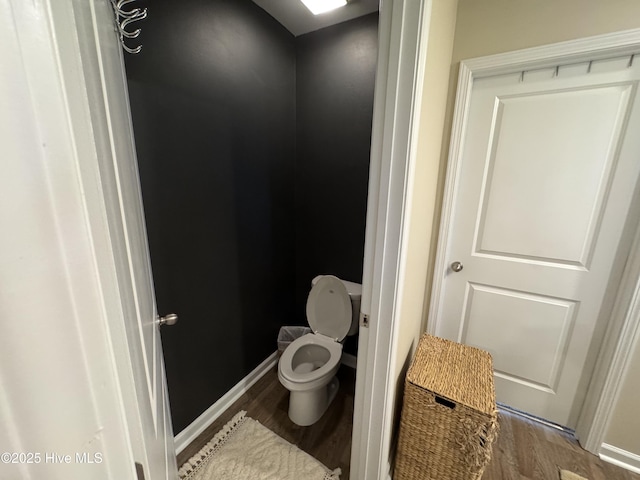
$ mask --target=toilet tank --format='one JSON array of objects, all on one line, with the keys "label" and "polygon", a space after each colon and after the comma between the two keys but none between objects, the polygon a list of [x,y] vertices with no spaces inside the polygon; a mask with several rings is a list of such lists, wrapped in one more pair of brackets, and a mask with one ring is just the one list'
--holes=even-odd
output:
[{"label": "toilet tank", "polygon": [[[352,305],[352,319],[351,326],[347,335],[348,337],[358,333],[360,308],[362,292],[362,285],[357,283],[339,279],[345,286],[350,297]],[[325,275],[318,275],[312,279],[312,287],[316,284],[318,280]]]}]

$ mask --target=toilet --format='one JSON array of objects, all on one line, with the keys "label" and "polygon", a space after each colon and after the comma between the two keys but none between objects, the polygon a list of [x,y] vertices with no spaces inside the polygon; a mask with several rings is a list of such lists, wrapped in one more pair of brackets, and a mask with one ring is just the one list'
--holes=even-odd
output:
[{"label": "toilet", "polygon": [[359,315],[362,285],[342,280],[332,275],[321,275],[314,278],[306,305],[307,320],[313,332],[296,339],[284,350],[278,365],[278,377],[282,385],[290,391],[289,408],[289,417],[296,424],[302,426],[312,425],[320,419],[335,397],[339,384],[336,374],[340,364],[344,338],[358,332]]}]

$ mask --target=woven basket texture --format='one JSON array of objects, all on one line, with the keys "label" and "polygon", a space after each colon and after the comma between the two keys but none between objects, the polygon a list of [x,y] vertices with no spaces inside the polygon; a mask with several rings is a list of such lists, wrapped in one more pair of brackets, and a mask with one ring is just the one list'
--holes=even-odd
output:
[{"label": "woven basket texture", "polygon": [[398,445],[393,480],[479,480],[491,457],[492,445],[495,440],[498,428],[491,356],[485,351],[428,335],[422,335],[406,379]]}]

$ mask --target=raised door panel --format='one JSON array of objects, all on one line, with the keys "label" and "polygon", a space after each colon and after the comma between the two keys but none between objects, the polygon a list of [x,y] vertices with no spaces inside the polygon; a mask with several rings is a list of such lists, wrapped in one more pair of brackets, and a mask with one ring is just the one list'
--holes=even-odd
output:
[{"label": "raised door panel", "polygon": [[594,237],[598,232],[598,225],[610,178],[631,88],[629,84],[508,96],[496,99],[495,113],[486,165],[486,172],[476,234],[476,252],[511,258],[572,265],[587,268]]},{"label": "raised door panel", "polygon": [[489,350],[494,357],[497,400],[571,427],[579,414],[581,385],[588,380],[600,340],[598,322],[606,322],[606,301],[615,293],[617,273],[622,267],[629,243],[626,234],[636,219],[628,217],[640,173],[640,136],[640,101],[637,94],[640,65],[630,67],[628,57],[529,72],[476,79],[471,92],[454,191],[447,260],[461,262],[464,267],[459,273],[450,268],[444,273],[443,292],[439,304],[436,335]]},{"label": "raised door panel", "polygon": [[[465,303],[462,342],[473,345],[480,345],[494,356],[494,368],[497,376],[550,393],[555,393],[566,354],[571,331],[574,325],[578,302],[506,289],[470,283]],[[539,358],[533,363],[531,358]],[[519,348],[512,348],[515,343]]]}]

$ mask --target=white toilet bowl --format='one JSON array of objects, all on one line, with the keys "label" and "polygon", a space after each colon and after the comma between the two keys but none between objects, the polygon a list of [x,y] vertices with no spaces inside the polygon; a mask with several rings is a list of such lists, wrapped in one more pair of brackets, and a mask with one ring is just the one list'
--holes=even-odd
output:
[{"label": "white toilet bowl", "polygon": [[337,393],[338,387],[338,382],[335,376],[340,364],[342,352],[342,344],[320,334],[307,334],[291,343],[284,351],[279,363],[278,377],[283,386],[290,391],[289,408],[289,418],[298,425],[305,426],[311,425],[320,419]]},{"label": "white toilet bowl", "polygon": [[[335,376],[339,367],[342,354],[342,340],[353,331],[351,322],[359,316],[354,311],[355,305],[359,305],[360,286],[349,282],[343,282],[335,276],[323,276],[314,278],[314,284],[307,300],[307,318],[314,333],[308,334],[292,342],[283,352],[278,365],[278,377],[283,386],[290,391],[289,416],[292,421],[301,426],[309,426],[319,420],[335,397],[339,386],[338,380]],[[357,303],[351,299],[357,296]],[[347,285],[352,291],[348,292]]]}]

